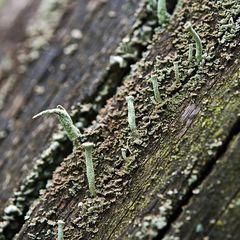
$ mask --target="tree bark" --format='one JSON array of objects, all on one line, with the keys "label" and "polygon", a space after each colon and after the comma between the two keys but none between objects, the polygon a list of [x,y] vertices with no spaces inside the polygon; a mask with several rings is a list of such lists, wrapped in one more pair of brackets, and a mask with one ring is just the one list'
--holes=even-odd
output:
[{"label": "tree bark", "polygon": [[[40,1],[29,1],[20,12],[13,25],[4,31],[4,35],[0,39],[3,43],[0,52],[2,56],[0,79],[0,125],[1,129],[0,146],[1,156],[0,167],[0,239],[57,239],[57,220],[64,220],[64,239],[240,239],[239,222],[239,132],[240,82],[239,61],[240,3],[236,0],[211,1],[203,0],[193,0],[183,1],[183,7],[175,1],[167,1],[168,12],[172,15],[167,23],[158,23],[157,8],[148,1],[84,1]],[[42,110],[60,105],[68,109],[76,125],[85,134],[78,142],[90,141],[94,143],[93,157],[96,179],[97,197],[91,197],[88,187],[84,155],[81,145],[74,149],[61,128],[57,127],[56,118],[32,120],[32,116]],[[203,47],[203,58],[199,64],[195,58],[195,48],[192,62],[188,60],[189,44],[195,42],[184,26],[188,20],[200,37]],[[127,121],[127,104],[125,98],[131,94],[134,98],[138,136],[132,134]],[[151,77],[157,77],[161,100],[157,104],[153,99]],[[174,62],[178,62],[180,80],[176,78]],[[17,39],[11,34],[16,30]],[[18,33],[19,25],[22,32]]]}]

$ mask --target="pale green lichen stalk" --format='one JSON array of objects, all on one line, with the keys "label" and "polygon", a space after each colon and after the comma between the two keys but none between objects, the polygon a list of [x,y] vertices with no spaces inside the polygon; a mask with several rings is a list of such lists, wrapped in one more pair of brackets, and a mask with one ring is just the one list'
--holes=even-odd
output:
[{"label": "pale green lichen stalk", "polygon": [[196,49],[196,56],[195,54],[197,62],[198,62],[199,64],[202,59],[202,43],[200,38],[196,31],[194,30],[191,23],[189,22],[188,21],[185,25],[185,29],[191,34],[195,41]]},{"label": "pale green lichen stalk", "polygon": [[64,221],[60,220],[58,222],[58,235],[57,240],[64,240],[64,236],[63,231]]},{"label": "pale green lichen stalk", "polygon": [[167,22],[169,18],[170,15],[169,14],[167,11],[166,0],[158,0],[157,9],[157,13],[159,24],[162,24]]},{"label": "pale green lichen stalk", "polygon": [[176,81],[179,82],[180,82],[180,75],[179,71],[178,62],[174,62],[173,64],[174,68],[174,72]]},{"label": "pale green lichen stalk", "polygon": [[85,153],[86,169],[87,177],[89,188],[90,193],[95,197],[96,195],[95,178],[93,163],[92,158],[92,152],[94,144],[90,142],[86,142],[82,144],[83,149],[84,147]]},{"label": "pale green lichen stalk", "polygon": [[33,119],[45,115],[57,114],[58,116],[58,118],[61,124],[65,130],[69,139],[73,142],[74,145],[78,144],[77,143],[78,138],[81,137],[81,134],[79,130],[74,124],[71,118],[67,112],[62,106],[58,105],[57,108],[53,109],[49,109],[41,112],[34,116]]},{"label": "pale green lichen stalk", "polygon": [[132,96],[128,96],[126,97],[128,108],[128,120],[129,126],[133,134],[136,135],[138,134],[137,130],[136,121],[135,113],[134,104],[134,97]]},{"label": "pale green lichen stalk", "polygon": [[190,64],[191,63],[193,58],[193,44],[189,44],[188,60]]},{"label": "pale green lichen stalk", "polygon": [[156,103],[160,103],[161,99],[159,89],[157,77],[151,77],[151,79],[150,79],[152,83],[154,95],[154,100]]}]

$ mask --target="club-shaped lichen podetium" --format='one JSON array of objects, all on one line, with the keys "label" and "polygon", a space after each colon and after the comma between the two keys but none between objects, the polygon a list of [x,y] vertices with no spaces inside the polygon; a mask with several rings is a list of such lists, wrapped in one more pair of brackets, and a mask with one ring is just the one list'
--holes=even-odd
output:
[{"label": "club-shaped lichen podetium", "polygon": [[189,48],[188,57],[188,62],[191,63],[193,58],[193,44],[191,44],[193,43],[189,44]]},{"label": "club-shaped lichen podetium", "polygon": [[185,25],[185,29],[191,34],[195,41],[196,51],[195,58],[196,56],[197,63],[201,63],[200,62],[202,59],[202,43],[200,38],[196,31],[194,30],[191,23],[189,22],[188,21]]},{"label": "club-shaped lichen podetium", "polygon": [[57,240],[64,240],[64,235],[63,231],[64,221],[60,220],[59,219],[57,223],[58,225],[58,235]]},{"label": "club-shaped lichen podetium", "polygon": [[90,142],[86,142],[82,144],[83,149],[84,147],[85,153],[84,151],[85,157],[86,167],[86,171],[88,183],[90,193],[95,197],[96,197],[95,177],[93,163],[92,156],[92,152],[94,144]]},{"label": "club-shaped lichen podetium", "polygon": [[174,61],[176,62],[173,62],[174,72],[176,81],[179,82],[180,82],[180,76],[178,62]]},{"label": "club-shaped lichen podetium", "polygon": [[170,16],[168,12],[167,11],[166,0],[158,0],[157,7],[157,13],[159,24],[163,24],[167,22]]},{"label": "club-shaped lichen podetium", "polygon": [[151,80],[154,94],[154,99],[152,96],[151,99],[153,102],[153,103],[157,104],[160,103],[161,99],[160,95],[158,82],[157,77],[153,76],[152,78],[151,76],[150,82]]},{"label": "club-shaped lichen podetium", "polygon": [[81,134],[78,128],[74,125],[72,120],[65,108],[59,105],[58,104],[57,108],[51,109],[46,110],[39,113],[34,116],[33,115],[33,119],[45,115],[57,114],[60,122],[66,132],[67,135],[69,139],[73,142],[74,146],[78,145],[78,138],[81,137]]},{"label": "club-shaped lichen podetium", "polygon": [[129,126],[132,132],[133,136],[137,136],[138,134],[136,123],[136,119],[134,105],[134,97],[132,96],[127,96],[126,98],[128,109],[128,120]]}]

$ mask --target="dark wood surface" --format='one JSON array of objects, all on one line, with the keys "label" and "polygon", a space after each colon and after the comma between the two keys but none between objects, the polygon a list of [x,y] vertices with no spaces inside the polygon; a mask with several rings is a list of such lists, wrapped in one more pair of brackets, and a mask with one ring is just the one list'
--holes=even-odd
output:
[{"label": "dark wood surface", "polygon": [[[3,203],[11,196],[16,185],[31,168],[34,163],[34,159],[46,148],[57,122],[53,119],[41,119],[33,121],[32,116],[42,110],[54,107],[59,104],[63,105],[67,110],[75,102],[83,101],[93,95],[103,79],[110,56],[116,48],[118,43],[130,30],[130,26],[134,20],[134,13],[138,4],[137,2],[111,1],[107,3],[99,4],[99,1],[91,1],[91,4],[86,1],[74,1],[64,10],[65,14],[64,18],[60,24],[64,26],[58,26],[46,50],[41,50],[41,54],[38,60],[28,65],[29,69],[26,73],[21,75],[16,72],[17,80],[7,98],[1,111],[1,117],[0,121],[1,129],[5,130],[7,135],[1,142],[0,148],[1,156],[0,169],[1,193],[0,198]],[[70,31],[75,28],[80,29],[84,37],[78,42],[79,46],[74,55],[67,56],[62,53],[64,41],[64,37],[68,36]],[[36,93],[36,86],[42,87],[45,91],[41,94]],[[116,11],[116,17],[112,18],[108,16],[109,11]],[[10,120],[14,120],[14,128],[9,130]],[[60,69],[60,64],[65,64],[67,69],[63,70]],[[5,204],[0,204],[2,208]],[[9,181],[5,182],[7,178]]]},{"label": "dark wood surface", "polygon": [[[101,99],[101,110],[90,114],[77,107],[74,112],[75,120],[85,124],[85,140],[94,142],[94,163],[96,174],[97,198],[92,198],[88,190],[85,173],[85,164],[81,147],[71,153],[71,144],[62,136],[57,150],[50,158],[62,164],[54,171],[52,180],[31,207],[26,221],[21,220],[16,239],[56,239],[58,219],[65,220],[64,233],[65,239],[202,239],[239,239],[239,182],[238,178],[239,166],[239,136],[240,126],[239,111],[240,107],[239,36],[239,2],[226,0],[216,2],[188,0],[184,4],[184,8],[176,10],[168,25],[151,28],[155,31],[152,44],[128,74],[129,69],[109,68],[109,58],[125,35],[131,35],[132,27],[144,12],[138,15],[133,15],[138,5],[137,1],[108,1],[99,5],[99,1],[90,1],[93,5],[80,0],[64,7],[64,13],[47,49],[41,51],[40,57],[30,65],[10,92],[14,99],[7,99],[1,112],[1,128],[6,129],[10,119],[15,119],[15,128],[8,131],[0,146],[2,152],[0,181],[4,183],[1,188],[2,209],[9,203],[9,199],[31,172],[37,173],[32,169],[43,150],[55,142],[50,139],[56,125],[56,120],[51,118],[33,122],[31,116],[43,109],[62,104],[67,108],[78,103],[91,103],[94,107],[102,85],[110,88],[111,92]],[[184,24],[190,20],[202,39],[204,58],[200,64],[188,62],[188,44],[194,42],[184,28]],[[84,35],[72,57],[63,54],[64,36],[77,25]],[[133,137],[127,123],[127,108],[125,96],[134,95],[139,137]],[[153,74],[158,77],[162,102],[155,106],[151,100],[153,95],[150,79]],[[173,61],[179,61],[181,82],[177,82],[174,75]],[[46,91],[40,95],[32,93],[36,85],[44,86]],[[12,228],[9,221],[4,233],[10,239],[9,232]],[[128,149],[128,158],[123,158],[121,148]],[[140,26],[149,23],[143,17]],[[60,69],[64,62],[67,70]],[[142,51],[147,50],[142,46],[137,47]],[[120,86],[115,93],[116,85]],[[104,101],[109,98],[105,106]]]},{"label": "dark wood surface", "polygon": [[239,154],[240,144],[239,133],[235,132],[231,140],[228,145],[226,150],[216,162],[214,167],[209,175],[204,180],[200,186],[192,191],[193,195],[188,203],[184,207],[182,213],[174,223],[164,239],[170,239],[178,237],[181,239],[201,239],[205,238],[214,239],[223,239],[223,235],[227,239],[238,239],[240,234],[240,223],[237,219],[239,218],[239,181],[238,177],[240,168]]}]

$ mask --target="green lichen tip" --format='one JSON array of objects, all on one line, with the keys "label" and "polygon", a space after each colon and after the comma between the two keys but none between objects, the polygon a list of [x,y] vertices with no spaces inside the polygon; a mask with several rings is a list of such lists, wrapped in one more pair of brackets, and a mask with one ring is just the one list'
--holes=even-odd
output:
[{"label": "green lichen tip", "polygon": [[72,141],[74,145],[77,144],[77,141],[76,141],[81,135],[80,131],[74,124],[70,116],[64,107],[60,105],[57,106],[57,107],[53,109],[49,109],[41,112],[33,116],[33,119],[45,115],[57,114],[60,122],[66,132],[67,135],[70,140]]},{"label": "green lichen tip", "polygon": [[184,26],[187,31],[191,34],[195,41],[196,48],[196,52],[195,57],[196,57],[197,63],[200,63],[202,59],[202,51],[203,47],[202,46],[202,42],[197,32],[194,30],[190,21],[186,22]]},{"label": "green lichen tip", "polygon": [[126,99],[128,101],[134,101],[134,97],[132,96],[127,96]]},{"label": "green lichen tip", "polygon": [[189,30],[192,26],[191,22],[189,21],[187,21],[184,26],[185,28],[185,29]]},{"label": "green lichen tip", "polygon": [[62,220],[58,220],[57,224],[58,222],[58,225],[64,225],[66,223]]},{"label": "green lichen tip", "polygon": [[82,144],[83,148],[93,148],[94,147],[94,143],[90,142],[86,142]]}]

